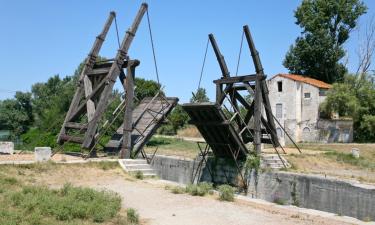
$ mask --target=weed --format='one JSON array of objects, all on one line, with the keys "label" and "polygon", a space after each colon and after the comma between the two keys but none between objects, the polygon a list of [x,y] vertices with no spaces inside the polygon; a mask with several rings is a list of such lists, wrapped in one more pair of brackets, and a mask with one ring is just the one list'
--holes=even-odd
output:
[{"label": "weed", "polygon": [[371,217],[367,216],[368,217],[364,217],[363,220],[363,221],[367,222],[371,222],[372,221]]},{"label": "weed", "polygon": [[144,175],[142,171],[136,171],[134,175],[135,177],[136,178],[142,180],[144,179]]},{"label": "weed", "polygon": [[209,191],[213,189],[213,187],[211,183],[203,182],[202,183],[196,184],[190,184],[186,186],[186,192],[194,196],[203,196],[209,193]]},{"label": "weed", "polygon": [[218,187],[219,193],[219,199],[222,201],[234,201],[234,188],[232,186],[225,184],[226,185],[221,185]]},{"label": "weed", "polygon": [[116,161],[114,162],[110,161],[101,161],[97,163],[93,163],[96,164],[97,167],[103,170],[110,170],[118,168],[118,162]]},{"label": "weed", "polygon": [[171,191],[172,193],[177,194],[181,194],[185,193],[185,191],[186,189],[182,187],[178,186],[176,186],[172,188]]},{"label": "weed", "polygon": [[37,212],[44,216],[50,216],[62,221],[77,219],[87,220],[91,220],[94,222],[103,222],[114,217],[121,208],[121,198],[115,193],[104,191],[99,192],[89,188],[74,187],[67,183],[64,187],[58,190],[51,190],[46,187],[34,186],[24,186],[21,191],[10,194],[9,199],[12,204],[16,208],[21,209],[27,212],[33,213]]},{"label": "weed", "polygon": [[273,202],[279,205],[286,205],[286,201],[284,199],[277,197],[275,198],[274,198]]},{"label": "weed", "polygon": [[138,224],[139,222],[139,216],[136,210],[132,208],[128,208],[127,211],[127,218],[128,222],[129,222],[133,224]]}]

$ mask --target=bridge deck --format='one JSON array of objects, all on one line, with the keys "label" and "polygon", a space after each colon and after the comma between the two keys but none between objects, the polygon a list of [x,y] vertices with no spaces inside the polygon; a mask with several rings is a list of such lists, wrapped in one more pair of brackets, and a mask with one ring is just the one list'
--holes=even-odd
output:
[{"label": "bridge deck", "polygon": [[240,136],[234,127],[226,117],[220,106],[215,103],[206,103],[190,103],[182,105],[184,109],[189,115],[191,119],[190,123],[195,125],[198,129],[207,143],[211,148],[214,154],[219,157],[233,158],[232,152],[239,158],[244,158],[249,151],[246,147]]},{"label": "bridge deck", "polygon": [[[170,97],[165,99],[159,97],[154,99],[150,97],[145,97],[141,102],[133,111],[133,119],[132,117],[133,125],[132,138],[133,152],[136,156],[144,146],[162,123],[165,117],[168,115],[178,102],[178,98],[174,98]],[[123,132],[123,125],[121,125],[106,146],[104,150],[111,152],[120,150],[122,144]]]}]

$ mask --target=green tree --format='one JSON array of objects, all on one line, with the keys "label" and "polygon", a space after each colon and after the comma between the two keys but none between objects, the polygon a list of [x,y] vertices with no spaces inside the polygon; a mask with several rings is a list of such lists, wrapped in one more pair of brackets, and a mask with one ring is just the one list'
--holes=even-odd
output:
[{"label": "green tree", "polygon": [[355,75],[346,75],[343,83],[335,83],[332,89],[328,92],[326,100],[322,103],[321,108],[325,115],[329,115],[334,112],[339,114],[342,117],[349,117],[353,118],[354,128],[354,139],[357,141],[368,141],[375,142],[375,100],[375,87],[369,76],[365,76],[359,80]]},{"label": "green tree", "polygon": [[140,102],[143,98],[148,97],[153,97],[158,93],[160,89],[160,85],[156,82],[152,80],[146,80],[142,78],[135,78],[135,87],[136,85],[135,94],[136,97]]},{"label": "green tree", "polygon": [[185,126],[187,123],[189,119],[189,117],[188,115],[182,107],[182,106],[178,104],[173,110],[168,118],[175,132],[177,132],[177,130]]},{"label": "green tree", "polygon": [[31,102],[31,93],[16,92],[14,99],[8,99],[0,102],[0,130],[10,130],[12,133],[12,137],[17,136],[28,130],[31,125],[33,121],[32,107]]},{"label": "green tree", "polygon": [[296,22],[302,29],[301,36],[297,38],[295,44],[291,46],[285,57],[283,64],[291,73],[299,74],[312,77],[326,82],[331,83],[338,81],[342,81],[343,77],[346,72],[346,67],[339,61],[344,57],[345,53],[343,45],[347,40],[351,31],[355,28],[358,19],[362,14],[366,13],[367,8],[362,1],[358,0],[304,0],[295,12]]},{"label": "green tree", "polygon": [[209,100],[208,95],[207,97],[206,90],[203,88],[199,88],[195,94],[194,93],[190,100],[191,104],[193,102],[208,102]]}]

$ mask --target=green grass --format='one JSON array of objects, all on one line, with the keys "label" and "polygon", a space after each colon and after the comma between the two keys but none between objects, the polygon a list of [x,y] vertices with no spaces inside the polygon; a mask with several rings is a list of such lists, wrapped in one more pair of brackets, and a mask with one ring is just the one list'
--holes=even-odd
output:
[{"label": "green grass", "polygon": [[172,155],[181,156],[191,158],[195,158],[199,151],[196,142],[191,141],[187,141],[180,139],[176,138],[154,137],[153,137],[148,143],[146,147],[146,152],[149,153],[153,153],[153,150],[154,152],[157,146],[158,148],[157,154]]},{"label": "green grass", "polygon": [[125,218],[118,219],[121,206],[121,199],[115,192],[101,191],[97,191],[89,188],[77,187],[67,184],[59,189],[50,189],[44,186],[37,186],[25,185],[19,180],[13,177],[8,177],[1,173],[0,178],[0,224],[8,225],[17,224],[25,225],[28,224],[36,225],[43,224],[93,224],[112,221],[116,224],[129,224]]}]

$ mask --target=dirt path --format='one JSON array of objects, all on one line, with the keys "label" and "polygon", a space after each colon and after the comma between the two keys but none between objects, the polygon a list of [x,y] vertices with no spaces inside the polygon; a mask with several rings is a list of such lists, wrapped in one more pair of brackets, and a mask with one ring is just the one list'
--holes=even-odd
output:
[{"label": "dirt path", "polygon": [[123,199],[123,206],[126,208],[135,208],[139,213],[142,220],[142,224],[153,225],[195,225],[199,224],[208,225],[239,225],[262,224],[350,224],[341,220],[337,220],[338,216],[332,217],[333,216],[326,217],[317,211],[313,214],[306,213],[297,209],[291,209],[287,207],[282,207],[272,204],[260,204],[243,200],[236,200],[236,202],[222,202],[217,200],[217,196],[198,197],[185,194],[173,194],[169,191],[164,189],[165,183],[159,180],[136,180],[126,175],[118,169],[104,171],[97,168],[78,168],[75,166],[57,170],[52,173],[46,173],[36,178],[38,183],[43,183],[47,185],[56,187],[68,182],[74,185],[87,186],[99,189],[105,189],[114,191],[120,194]]}]

